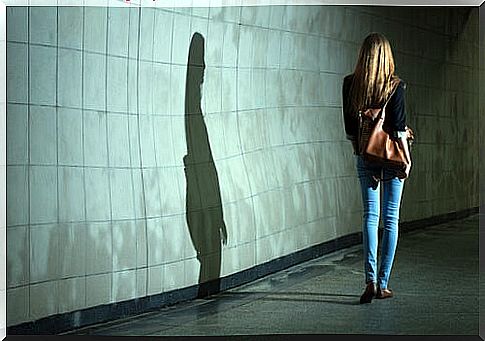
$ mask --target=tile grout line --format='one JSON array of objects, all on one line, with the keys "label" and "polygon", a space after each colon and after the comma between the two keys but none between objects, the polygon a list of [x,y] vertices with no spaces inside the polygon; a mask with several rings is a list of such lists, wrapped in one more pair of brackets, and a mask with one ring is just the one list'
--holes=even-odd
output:
[{"label": "tile grout line", "polygon": [[84,196],[84,203],[85,207],[84,213],[85,213],[84,236],[84,279],[84,307],[87,307],[87,302],[88,292],[87,287],[88,279],[87,271],[88,239],[88,224],[87,203],[86,180],[86,176],[85,143],[85,130],[84,97],[84,89],[85,59],[85,31],[85,6],[82,6],[82,20],[81,55],[81,85],[82,129],[82,137],[83,159],[83,174]]},{"label": "tile grout line", "polygon": [[[133,157],[132,152],[131,129],[130,130],[131,122],[131,117],[127,118],[128,132],[128,141],[130,170],[132,195],[133,215],[135,219],[133,223],[133,227],[135,232],[135,287],[135,298],[138,297],[138,284],[139,280],[138,269],[138,252],[139,248],[138,237],[138,231],[136,221],[137,214],[136,209],[135,191],[134,178],[134,172]],[[126,77],[126,84],[127,88],[126,90],[127,102],[126,104],[128,112],[131,103],[130,98],[130,88],[129,84],[130,70],[130,63],[128,59],[126,59],[127,64]],[[131,20],[131,7],[127,8],[128,14],[128,21],[127,44],[127,55],[130,56],[130,32],[132,23]]]},{"label": "tile grout line", "polygon": [[113,253],[114,255],[113,224],[113,209],[112,186],[111,182],[112,178],[112,172],[110,166],[110,160],[109,153],[110,155],[109,140],[109,121],[107,104],[108,80],[108,65],[109,23],[109,13],[110,7],[105,7],[106,11],[105,48],[105,60],[104,67],[105,65],[104,76],[104,111],[106,123],[105,122],[106,140],[107,163],[108,167],[108,186],[109,190],[110,212],[110,218],[109,222],[111,239],[111,273],[110,300],[109,298],[110,304],[114,302],[113,296],[114,284],[114,271],[113,273],[114,266],[113,264],[114,260]]},{"label": "tile grout line", "polygon": [[136,76],[137,81],[136,84],[136,108],[137,116],[136,114],[137,121],[138,135],[137,133],[139,154],[140,171],[142,191],[143,209],[143,213],[142,221],[144,221],[145,242],[146,244],[145,252],[146,262],[145,268],[147,269],[145,280],[145,296],[148,296],[149,267],[148,260],[148,247],[147,208],[146,201],[145,182],[145,178],[143,170],[143,160],[141,143],[140,122],[140,101],[139,97],[140,79],[140,48],[141,26],[141,6],[137,8],[138,16],[137,39],[137,53]]},{"label": "tile grout line", "polygon": [[26,311],[27,315],[27,320],[29,320],[31,315],[30,302],[32,296],[31,293],[31,273],[32,269],[31,260],[32,247],[31,228],[32,221],[31,214],[32,199],[31,190],[31,184],[32,178],[30,174],[32,170],[31,161],[31,129],[32,121],[30,100],[31,102],[31,75],[32,71],[31,64],[30,41],[31,27],[31,7],[27,7],[27,52],[28,74],[27,104],[28,122],[28,160],[27,172],[28,194],[28,215],[27,238],[29,252],[26,257],[28,264],[28,294]]},{"label": "tile grout line", "polygon": [[[59,181],[59,141],[60,143],[59,134],[59,94],[58,96],[59,88],[59,13],[58,6],[55,7],[56,13],[56,83],[55,98],[56,108],[56,124],[57,166],[57,191],[56,195],[57,199],[57,222],[56,226],[57,234],[57,250],[57,254],[58,260],[56,261],[57,269],[57,280],[55,280],[55,286],[57,289],[57,297],[59,297],[60,267],[60,244],[59,240],[60,236],[60,211],[59,207],[60,203],[60,199],[59,188],[60,190]],[[59,313],[59,308],[60,302],[57,302],[55,312]]]}]

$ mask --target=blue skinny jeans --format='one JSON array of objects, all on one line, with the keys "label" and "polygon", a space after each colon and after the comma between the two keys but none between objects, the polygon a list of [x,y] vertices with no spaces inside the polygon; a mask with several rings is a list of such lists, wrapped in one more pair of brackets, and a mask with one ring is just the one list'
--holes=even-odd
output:
[{"label": "blue skinny jeans", "polygon": [[[366,283],[373,282],[377,282],[380,288],[387,288],[397,245],[398,237],[398,228],[399,214],[404,181],[393,175],[391,171],[385,168],[373,166],[366,163],[361,156],[357,156],[357,171],[361,186],[363,203],[363,236],[364,270]],[[381,252],[381,261],[378,274],[377,273],[378,231],[380,212],[380,188],[382,184],[383,190],[382,207],[383,229]],[[376,182],[373,177],[373,175],[385,180]]]}]

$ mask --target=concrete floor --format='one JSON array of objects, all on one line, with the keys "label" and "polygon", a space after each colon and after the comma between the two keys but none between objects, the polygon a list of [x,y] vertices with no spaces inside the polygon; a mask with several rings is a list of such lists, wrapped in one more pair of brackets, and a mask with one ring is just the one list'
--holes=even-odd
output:
[{"label": "concrete floor", "polygon": [[401,234],[389,287],[395,291],[395,298],[374,301],[370,304],[360,305],[358,301],[364,287],[361,244],[353,247],[304,263],[210,298],[183,303],[139,316],[76,330],[69,334],[114,335],[160,335],[165,336],[188,335],[249,335],[280,334],[385,334],[444,335],[457,334],[478,335],[479,321],[479,259],[478,214],[468,218]]}]

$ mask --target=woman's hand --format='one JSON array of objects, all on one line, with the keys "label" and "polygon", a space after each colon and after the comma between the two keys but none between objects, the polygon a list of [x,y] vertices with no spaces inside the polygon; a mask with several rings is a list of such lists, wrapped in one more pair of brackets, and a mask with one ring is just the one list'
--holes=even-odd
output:
[{"label": "woman's hand", "polygon": [[410,174],[411,166],[413,164],[409,163],[406,167],[405,172],[406,176],[405,179],[407,179],[408,178]]},{"label": "woman's hand", "polygon": [[398,139],[398,142],[403,150],[404,150],[404,154],[407,164],[405,171],[406,177],[405,179],[409,177],[410,172],[412,164],[411,160],[411,156],[410,154],[408,141],[406,136],[400,136],[402,137]]}]

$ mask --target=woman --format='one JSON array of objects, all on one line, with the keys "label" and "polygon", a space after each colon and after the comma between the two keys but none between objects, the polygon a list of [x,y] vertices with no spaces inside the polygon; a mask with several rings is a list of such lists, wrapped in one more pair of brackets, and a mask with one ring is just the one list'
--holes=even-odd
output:
[{"label": "woman", "polygon": [[[366,37],[361,47],[354,73],[345,77],[342,90],[344,123],[347,137],[352,143],[356,157],[357,171],[361,186],[364,211],[363,218],[363,239],[364,265],[366,288],[360,299],[360,303],[370,303],[374,297],[382,299],[393,297],[393,291],[388,288],[388,284],[398,239],[398,228],[399,212],[404,180],[399,178],[389,169],[367,163],[358,152],[357,143],[358,121],[356,116],[359,111],[371,108],[382,108],[388,99],[384,128],[387,132],[392,132],[404,149],[409,164],[405,172],[408,178],[411,166],[411,160],[405,131],[406,127],[406,121],[404,101],[405,93],[405,83],[395,74],[394,61],[389,41],[382,34],[372,33]],[[381,264],[377,273],[378,228],[380,204],[380,183],[382,183],[383,191],[382,213],[384,226],[382,241]]]}]

